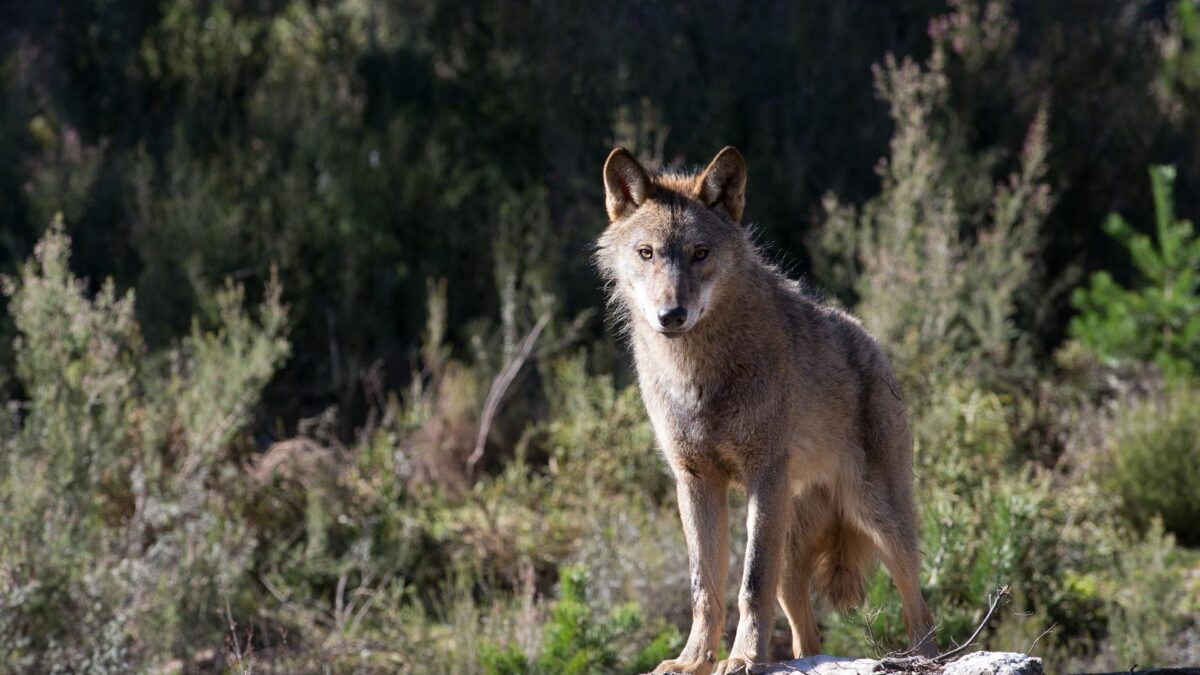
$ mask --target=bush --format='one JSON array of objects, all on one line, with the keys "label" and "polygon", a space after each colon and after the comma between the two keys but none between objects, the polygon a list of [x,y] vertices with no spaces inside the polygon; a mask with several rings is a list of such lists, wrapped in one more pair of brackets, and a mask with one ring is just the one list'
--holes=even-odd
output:
[{"label": "bush", "polygon": [[6,514],[0,527],[0,661],[15,670],[123,670],[166,654],[183,654],[198,640],[212,641],[224,631],[217,608],[233,599],[254,546],[230,498],[239,491],[240,474],[226,459],[243,432],[262,388],[288,352],[278,286],[269,287],[256,320],[244,312],[242,288],[231,285],[217,295],[217,321],[211,331],[194,324],[192,334],[162,354],[146,351],[134,313],[134,292],[119,297],[110,279],[92,299],[69,269],[69,242],[61,220],[52,225],[18,278],[2,279],[19,335],[14,346],[17,378],[27,399],[6,402],[7,418],[0,444],[0,504]]},{"label": "bush", "polygon": [[[992,183],[991,174],[1001,171],[1001,159],[1015,154],[1003,148],[972,149],[965,123],[955,115],[949,73],[953,67],[970,67],[964,59],[986,60],[1011,49],[1011,39],[988,40],[974,48],[991,53],[962,54],[952,30],[933,29],[933,54],[923,63],[889,56],[873,69],[878,97],[887,103],[895,129],[887,155],[877,168],[882,182],[880,193],[858,208],[842,204],[831,192],[824,199],[825,220],[820,231],[821,266],[830,282],[858,295],[857,313],[892,354],[908,392],[922,397],[925,383],[966,374],[992,381],[1030,373],[1027,337],[1015,322],[1018,309],[1027,308],[1041,280],[1034,255],[1053,201],[1046,180],[1048,114],[1044,105],[1032,118],[1013,170],[1005,179]],[[966,30],[977,24],[975,3],[959,2],[941,24]],[[1015,29],[1002,3],[988,3],[989,32],[1001,36]]]},{"label": "bush", "polygon": [[1185,545],[1200,545],[1200,457],[1200,391],[1188,383],[1173,383],[1162,395],[1137,402],[1120,414],[1108,460],[1100,468],[1106,487],[1122,505],[1122,513],[1138,531],[1148,531],[1156,518]]},{"label": "bush", "polygon": [[549,621],[545,626],[541,652],[533,662],[526,661],[521,653],[513,647],[491,649],[485,652],[483,663],[486,672],[496,675],[535,673],[574,675],[596,672],[623,673],[633,674],[647,672],[663,660],[673,655],[682,645],[682,635],[673,627],[660,624],[654,633],[646,634],[642,613],[635,602],[617,606],[602,620],[588,604],[587,573],[582,566],[568,566],[562,570],[558,588],[558,598]]},{"label": "bush", "polygon": [[[390,401],[379,426],[364,431],[355,444],[346,447],[319,432],[276,444],[255,462],[252,531],[264,540],[256,570],[272,592],[259,610],[274,624],[308,637],[307,644],[271,658],[279,665],[304,670],[331,659],[352,669],[375,669],[400,653],[431,671],[556,672],[567,669],[649,668],[678,644],[676,629],[662,620],[689,616],[686,551],[669,490],[669,477],[653,446],[652,435],[635,387],[616,388],[611,377],[588,375],[585,354],[537,363],[546,403],[542,422],[527,423],[515,452],[495,474],[483,474],[473,483],[439,482],[410,469],[440,448],[420,442],[426,422],[459,405],[460,388],[443,386]],[[451,361],[442,376],[479,379],[484,368]],[[558,578],[559,600],[543,601],[536,589]],[[279,530],[298,533],[292,538],[267,540]],[[633,609],[634,603],[655,609],[650,618]],[[426,349],[429,359],[445,359],[443,351]]]},{"label": "bush", "polygon": [[1171,641],[1200,609],[1194,596],[1187,587],[1176,558],[1180,556],[1170,536],[1164,535],[1162,522],[1154,518],[1144,531],[1144,536],[1134,537],[1124,541],[1111,572],[1106,577],[1102,590],[1109,619],[1108,629],[1111,640],[1109,668],[1122,668],[1130,664],[1165,664],[1182,661],[1179,654],[1173,654]]}]

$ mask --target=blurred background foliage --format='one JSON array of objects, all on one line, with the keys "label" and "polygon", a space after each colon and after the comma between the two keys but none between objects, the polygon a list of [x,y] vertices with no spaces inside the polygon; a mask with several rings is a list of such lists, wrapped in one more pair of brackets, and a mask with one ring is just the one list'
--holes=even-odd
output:
[{"label": "blurred background foliage", "polygon": [[[969,636],[997,585],[1012,584],[1015,601],[982,633],[986,646],[1042,654],[1051,671],[1200,661],[1200,419],[1200,241],[1191,222],[1200,206],[1200,13],[1193,0],[808,2],[589,3],[318,0],[62,0],[0,5],[0,402],[0,670],[16,672],[140,671],[641,672],[678,649],[690,617],[685,553],[670,478],[658,457],[624,351],[605,323],[589,247],[605,224],[599,171],[607,149],[621,143],[650,163],[686,169],[733,143],[751,160],[748,216],[769,256],[858,313],[894,356],[914,417],[927,591],[946,646]],[[867,656],[904,646],[897,596],[883,571],[875,572],[864,608],[824,618],[826,651]],[[734,495],[734,540],[740,548],[742,497]]]}]

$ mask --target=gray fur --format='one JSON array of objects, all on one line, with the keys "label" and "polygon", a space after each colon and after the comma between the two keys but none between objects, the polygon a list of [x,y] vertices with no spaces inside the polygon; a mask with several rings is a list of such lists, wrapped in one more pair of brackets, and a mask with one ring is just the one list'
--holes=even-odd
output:
[{"label": "gray fur", "polygon": [[[919,588],[920,557],[912,490],[912,443],[906,413],[886,354],[853,316],[818,299],[764,260],[740,222],[745,203],[746,167],[738,150],[726,147],[701,174],[650,174],[623,148],[612,152],[604,171],[610,225],[600,237],[595,262],[608,287],[613,312],[632,345],[642,397],[663,455],[674,475],[691,562],[694,612],[691,634],[679,658],[662,663],[655,672],[727,673],[765,658],[777,597],[791,623],[795,656],[816,654],[821,647],[809,591],[840,608],[861,600],[865,570],[878,553],[901,591],[910,640],[919,653],[935,653],[932,620]],[[728,660],[714,663],[723,627],[728,540],[727,491],[731,482],[744,486],[748,495],[748,543],[739,601],[740,620]],[[678,329],[663,322],[669,309],[686,309],[686,322]]]}]

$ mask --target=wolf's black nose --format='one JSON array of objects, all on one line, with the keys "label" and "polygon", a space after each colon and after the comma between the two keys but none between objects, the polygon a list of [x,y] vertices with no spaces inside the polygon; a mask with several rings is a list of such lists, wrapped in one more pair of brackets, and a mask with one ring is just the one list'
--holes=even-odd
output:
[{"label": "wolf's black nose", "polygon": [[677,329],[683,326],[687,318],[687,308],[680,306],[668,309],[660,309],[658,316],[660,322],[664,329]]}]

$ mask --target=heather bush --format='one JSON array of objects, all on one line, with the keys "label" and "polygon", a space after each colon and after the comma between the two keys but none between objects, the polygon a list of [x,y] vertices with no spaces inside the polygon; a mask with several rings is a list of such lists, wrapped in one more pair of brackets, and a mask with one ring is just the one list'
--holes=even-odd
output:
[{"label": "heather bush", "polygon": [[7,403],[0,499],[7,516],[0,528],[0,592],[5,610],[0,621],[0,660],[15,670],[121,670],[161,654],[175,653],[222,633],[219,611],[232,600],[254,545],[230,498],[239,491],[240,473],[225,459],[249,420],[262,388],[288,352],[278,287],[269,287],[255,317],[245,312],[241,287],[231,285],[217,295],[218,313],[213,326],[194,325],[191,335],[162,354],[146,350],[134,317],[134,292],[118,296],[111,280],[92,298],[69,268],[70,241],[60,220],[50,228],[19,276],[2,280],[18,331],[15,375],[27,398]]},{"label": "heather bush", "polygon": [[[664,467],[655,450],[636,387],[616,387],[611,377],[589,375],[585,353],[567,357],[539,356],[531,368],[543,385],[543,421],[526,424],[512,456],[498,470],[464,484],[451,465],[467,461],[452,443],[473,443],[482,373],[505,346],[478,344],[477,360],[468,367],[440,345],[442,286],[433,284],[423,372],[432,373],[430,383],[386,402],[377,423],[346,446],[317,425],[303,436],[276,444],[253,464],[249,510],[253,533],[264,538],[255,567],[272,596],[261,598],[273,624],[309,637],[306,644],[258,657],[263,664],[304,669],[327,658],[356,669],[376,669],[406,651],[433,670],[439,667],[468,672],[539,669],[544,673],[570,666],[573,640],[591,635],[583,669],[657,658],[676,632],[661,621],[689,614],[685,550]],[[265,541],[268,532],[295,531],[294,539]],[[558,578],[560,598],[537,591]],[[466,425],[470,438],[457,438],[447,428]],[[651,656],[637,655],[646,641],[658,645]],[[630,647],[602,644],[619,633]],[[654,610],[643,619],[638,606]]]},{"label": "heather bush", "polygon": [[[882,182],[880,194],[859,207],[848,206],[829,193],[823,203],[826,218],[818,241],[827,257],[823,270],[835,285],[849,288],[859,299],[854,309],[891,352],[915,395],[923,394],[922,382],[942,374],[967,375],[993,380],[1028,373],[1031,366],[1025,334],[1016,325],[1015,314],[1037,289],[1039,268],[1032,254],[1039,244],[1040,231],[1053,203],[1045,178],[1047,153],[1047,110],[1043,105],[1033,118],[1015,168],[1005,180],[992,184],[990,178],[1006,154],[999,148],[972,150],[964,122],[955,116],[948,72],[954,60],[995,58],[1012,45],[1003,35],[1014,29],[1002,3],[987,3],[988,26],[978,27],[975,4],[962,1],[933,33],[933,53],[923,64],[889,55],[874,71],[877,94],[888,106],[895,129],[886,158],[876,167]],[[956,32],[974,27],[994,36],[974,46],[980,53],[961,53]]]},{"label": "heather bush", "polygon": [[1156,519],[1183,543],[1192,546],[1200,543],[1200,494],[1194,487],[1200,483],[1200,392],[1189,382],[1172,383],[1163,394],[1134,402],[1121,412],[1112,440],[1112,447],[1105,455],[1106,460],[1096,469],[1101,481],[1122,505],[1122,513],[1137,531],[1147,532]]},{"label": "heather bush", "polygon": [[1102,656],[1108,667],[1117,668],[1130,663],[1184,663],[1185,656],[1176,652],[1175,637],[1194,620],[1200,608],[1194,592],[1196,584],[1186,579],[1178,562],[1180,554],[1169,535],[1164,534],[1161,522],[1155,520],[1147,524],[1144,535],[1123,542],[1111,572],[1106,575],[1101,590],[1109,620],[1108,629],[1112,643],[1107,654]]}]

